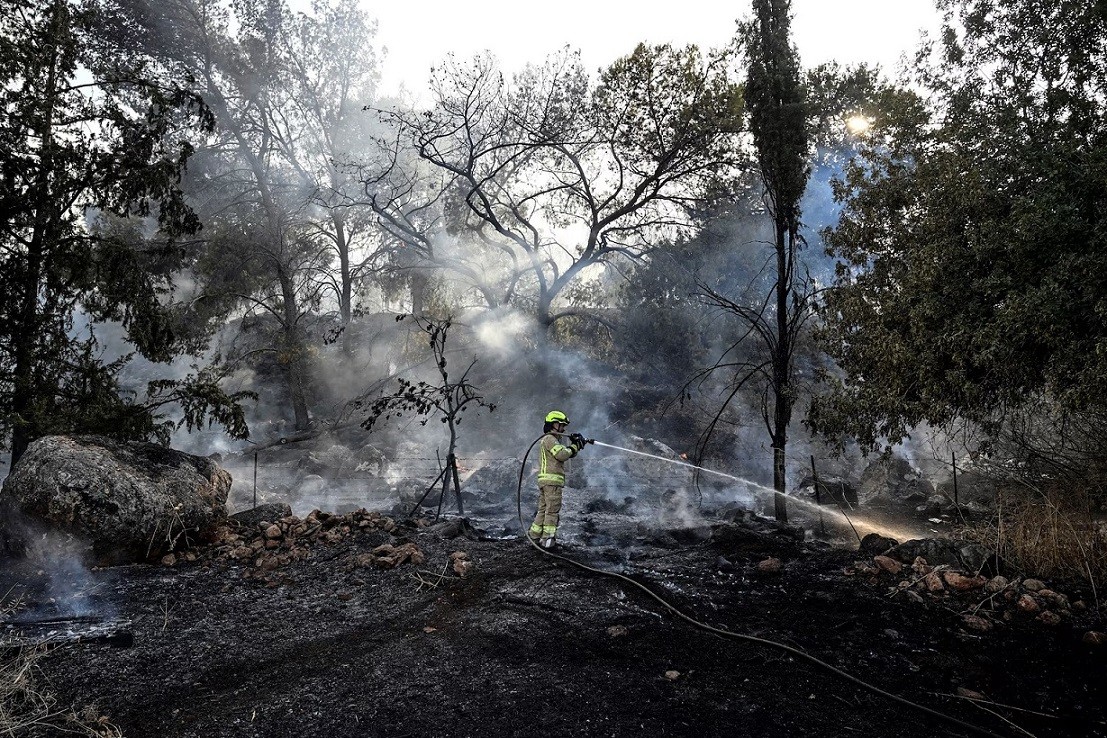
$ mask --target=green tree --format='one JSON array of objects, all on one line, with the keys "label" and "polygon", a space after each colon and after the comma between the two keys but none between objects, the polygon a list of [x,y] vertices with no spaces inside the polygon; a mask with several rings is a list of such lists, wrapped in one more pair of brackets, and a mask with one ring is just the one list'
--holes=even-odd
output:
[{"label": "green tree", "polygon": [[962,418],[997,430],[1007,412],[1046,398],[1062,410],[1101,413],[1107,403],[1107,220],[1107,26],[1102,3],[1080,0],[1044,3],[1033,0],[942,0],[947,19],[939,41],[918,58],[917,82],[930,96],[926,109],[902,97],[840,184],[838,194],[846,206],[839,224],[826,235],[830,250],[842,259],[836,285],[825,300],[823,340],[843,372],[830,395],[812,405],[812,426],[830,434],[850,433],[868,447],[899,441],[921,422],[942,425]]},{"label": "green tree", "polygon": [[742,28],[749,59],[745,98],[756,149],[758,168],[764,188],[764,204],[773,222],[775,261],[773,300],[766,310],[750,310],[715,294],[718,304],[738,309],[769,348],[768,378],[773,410],[764,412],[774,454],[775,515],[778,520],[787,521],[785,455],[789,428],[795,403],[793,359],[797,333],[809,313],[809,294],[798,290],[797,256],[799,248],[800,203],[809,175],[808,111],[798,58],[790,37],[790,0],[754,0],[754,18]]},{"label": "green tree", "polygon": [[[0,426],[10,434],[13,464],[35,437],[54,432],[97,432],[144,437],[158,433],[152,408],[181,388],[166,382],[150,389],[157,397],[149,405],[121,395],[116,373],[127,358],[106,364],[95,334],[98,321],[120,322],[135,350],[153,361],[166,361],[182,349],[170,300],[171,278],[183,255],[175,239],[200,225],[181,197],[178,178],[191,152],[183,126],[210,127],[211,121],[201,101],[172,80],[150,59],[125,47],[131,30],[111,2],[90,2],[4,0],[0,5],[0,314]],[[204,391],[238,435],[246,431],[233,399],[209,384]],[[188,423],[201,420],[212,406],[202,399],[188,414]],[[130,218],[128,227],[119,227],[113,218]]]}]

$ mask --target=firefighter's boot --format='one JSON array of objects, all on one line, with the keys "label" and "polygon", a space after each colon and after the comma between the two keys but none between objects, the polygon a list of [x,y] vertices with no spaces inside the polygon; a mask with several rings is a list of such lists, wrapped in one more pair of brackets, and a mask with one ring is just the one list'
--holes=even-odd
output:
[{"label": "firefighter's boot", "polygon": [[554,536],[544,536],[539,540],[539,544],[543,549],[550,550],[554,550],[556,547],[556,541]]}]

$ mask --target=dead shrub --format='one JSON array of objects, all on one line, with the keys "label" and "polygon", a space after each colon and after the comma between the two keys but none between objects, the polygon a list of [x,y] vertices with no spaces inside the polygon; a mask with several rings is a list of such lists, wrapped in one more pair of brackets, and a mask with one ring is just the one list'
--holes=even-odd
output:
[{"label": "dead shrub", "polygon": [[971,526],[965,530],[965,536],[995,550],[1002,559],[1037,577],[1067,580],[1082,580],[1091,585],[1098,601],[1098,594],[1107,582],[1107,522],[1097,515],[1097,498],[1084,490],[1042,488],[1024,484],[1017,489],[1008,488],[996,497],[997,515],[989,522]]}]

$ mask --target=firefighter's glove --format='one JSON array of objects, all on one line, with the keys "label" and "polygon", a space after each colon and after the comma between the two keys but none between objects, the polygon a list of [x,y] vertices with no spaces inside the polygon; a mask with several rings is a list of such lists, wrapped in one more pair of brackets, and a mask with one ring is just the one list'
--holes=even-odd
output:
[{"label": "firefighter's glove", "polygon": [[570,442],[575,448],[578,452],[583,448],[586,443],[586,441],[582,434],[578,433],[570,434]]}]

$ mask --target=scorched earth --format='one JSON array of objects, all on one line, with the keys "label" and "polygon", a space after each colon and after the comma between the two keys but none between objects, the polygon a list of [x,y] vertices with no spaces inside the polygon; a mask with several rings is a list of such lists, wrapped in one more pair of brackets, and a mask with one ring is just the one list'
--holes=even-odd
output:
[{"label": "scorched earth", "polygon": [[[93,572],[85,634],[58,623],[25,628],[22,636],[56,643],[42,664],[61,705],[91,706],[131,738],[439,736],[766,736],[1107,735],[1107,650],[1088,639],[1104,629],[1088,593],[1011,579],[1000,589],[989,579],[917,559],[906,563],[804,539],[794,531],[750,514],[693,530],[661,529],[602,545],[584,533],[600,521],[609,527],[618,513],[583,509],[563,557],[637,580],[697,621],[770,643],[728,639],[690,624],[625,580],[597,574],[539,552],[517,538],[484,536],[461,519],[401,524],[374,511],[233,523],[212,544],[163,565],[115,567]],[[866,688],[775,643],[797,649],[876,688],[949,717],[939,717]],[[1024,597],[1038,604],[1037,614],[1022,608]]]}]

